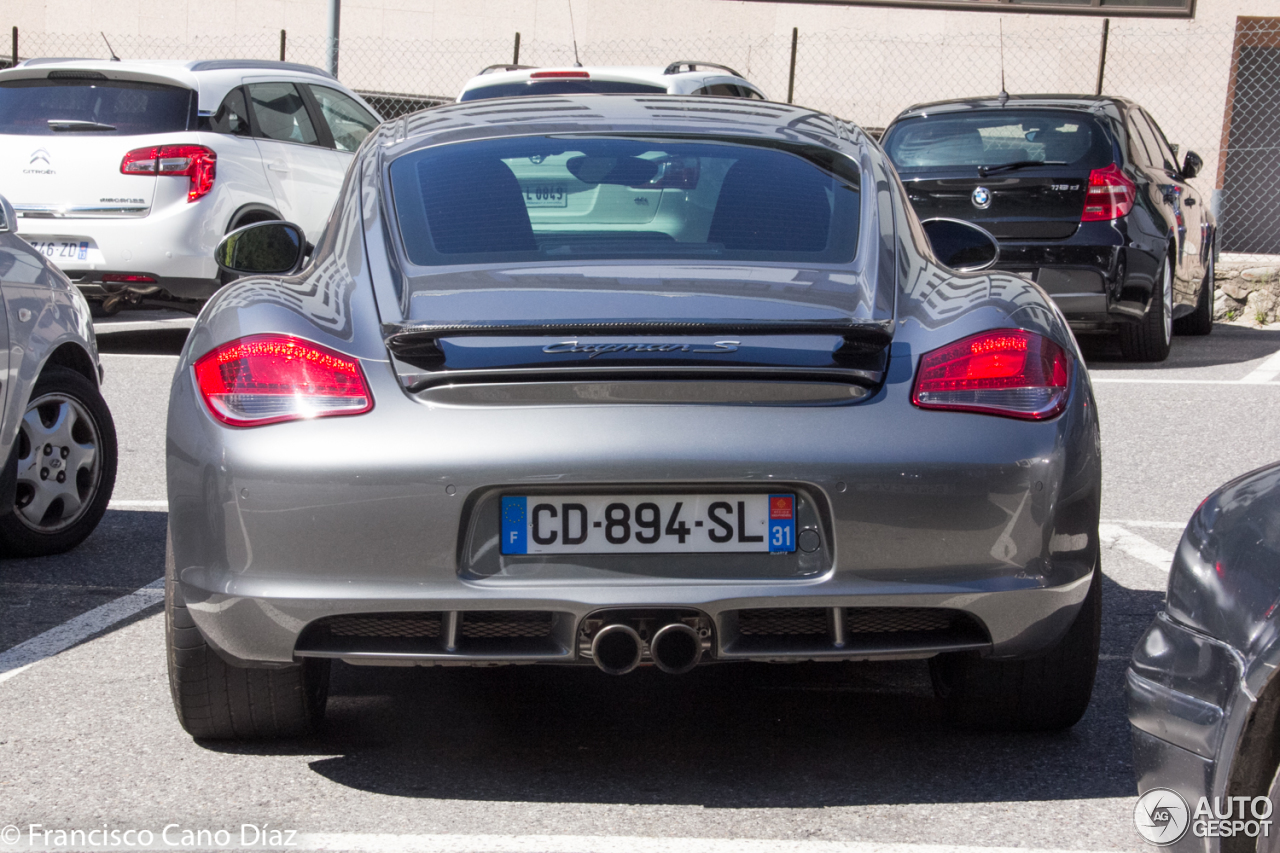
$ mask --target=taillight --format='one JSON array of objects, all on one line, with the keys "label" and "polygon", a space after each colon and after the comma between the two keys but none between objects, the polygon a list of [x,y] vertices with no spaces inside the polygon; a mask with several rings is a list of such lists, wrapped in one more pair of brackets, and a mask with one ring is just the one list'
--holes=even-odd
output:
[{"label": "taillight", "polygon": [[912,395],[912,403],[923,408],[976,412],[1032,420],[1053,418],[1064,410],[1068,395],[1071,360],[1065,351],[1054,342],[1035,333],[1017,329],[1003,329],[978,334],[925,354],[922,358]]},{"label": "taillight", "polygon": [[372,409],[373,400],[358,360],[310,342],[285,335],[261,335],[242,338],[219,346],[196,361],[194,368],[199,391],[213,416],[224,423],[234,426],[255,426],[290,420],[365,413]]},{"label": "taillight", "polygon": [[581,79],[590,79],[590,72],[582,71],[538,71],[530,75],[530,79],[562,79],[566,78]]},{"label": "taillight", "polygon": [[1114,163],[1103,168],[1091,170],[1081,222],[1115,220],[1128,214],[1132,208],[1136,198],[1136,184]]},{"label": "taillight", "polygon": [[212,191],[216,175],[216,153],[207,147],[198,145],[175,145],[135,149],[127,153],[121,163],[120,172],[127,175],[149,175],[188,176],[190,180],[188,195],[189,203],[198,199]]}]

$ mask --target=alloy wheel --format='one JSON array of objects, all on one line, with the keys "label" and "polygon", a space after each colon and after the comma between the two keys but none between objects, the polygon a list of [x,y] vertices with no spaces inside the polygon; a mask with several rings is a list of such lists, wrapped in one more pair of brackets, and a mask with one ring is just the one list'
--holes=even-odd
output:
[{"label": "alloy wheel", "polygon": [[70,526],[87,511],[101,479],[100,449],[101,439],[99,428],[82,403],[73,397],[62,393],[50,393],[33,400],[28,407],[19,431],[18,462],[15,515],[26,526],[40,533],[54,533]]}]

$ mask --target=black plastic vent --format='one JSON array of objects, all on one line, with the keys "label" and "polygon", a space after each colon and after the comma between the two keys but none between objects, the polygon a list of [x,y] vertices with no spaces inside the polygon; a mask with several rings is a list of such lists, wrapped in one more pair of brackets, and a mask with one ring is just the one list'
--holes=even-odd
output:
[{"label": "black plastic vent", "polygon": [[441,626],[441,613],[408,613],[391,615],[354,615],[333,617],[323,623],[331,635],[345,637],[406,638],[435,638],[440,636]]},{"label": "black plastic vent", "polygon": [[549,612],[533,611],[472,611],[463,613],[460,632],[464,638],[510,638],[514,637],[539,638],[551,636],[553,621],[553,614]]}]

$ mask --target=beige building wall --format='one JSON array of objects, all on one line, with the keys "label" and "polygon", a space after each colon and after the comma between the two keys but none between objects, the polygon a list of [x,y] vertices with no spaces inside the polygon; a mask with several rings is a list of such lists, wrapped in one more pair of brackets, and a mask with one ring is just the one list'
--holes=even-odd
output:
[{"label": "beige building wall", "polygon": [[[653,64],[691,57],[725,62],[742,70],[777,100],[785,99],[792,27],[800,33],[794,100],[870,126],[882,126],[905,106],[928,100],[998,93],[1002,28],[1006,82],[1009,92],[1093,91],[1096,79],[1102,20],[1094,17],[917,10],[725,0],[572,0],[573,19],[585,63]],[[487,63],[510,61],[514,33],[522,33],[522,61],[545,65],[572,61],[569,0],[342,0],[340,79],[360,90],[453,96],[466,78]],[[3,0],[0,26],[19,26],[23,55],[104,55],[98,31],[106,32],[121,55],[137,57],[277,56],[279,31],[288,31],[289,59],[322,65],[327,5],[321,0]],[[1133,98],[1149,107],[1172,141],[1201,152],[1206,162],[1201,182],[1208,191],[1216,178],[1237,16],[1280,16],[1280,0],[1199,0],[1195,20],[1112,19],[1104,91]]]}]

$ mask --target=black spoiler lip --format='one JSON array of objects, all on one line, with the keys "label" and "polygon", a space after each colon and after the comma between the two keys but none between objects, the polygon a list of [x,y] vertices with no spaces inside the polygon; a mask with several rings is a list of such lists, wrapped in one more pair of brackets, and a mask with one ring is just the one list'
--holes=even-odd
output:
[{"label": "black spoiler lip", "polygon": [[533,337],[564,335],[624,335],[628,336],[760,334],[765,335],[835,335],[845,339],[838,353],[858,355],[876,353],[888,346],[892,339],[892,322],[848,322],[825,320],[745,321],[678,321],[651,319],[647,320],[594,320],[550,321],[535,323],[399,324],[383,324],[382,328],[385,344],[396,355],[426,355],[439,351],[437,340],[447,337],[476,336]]}]

